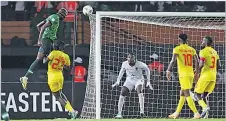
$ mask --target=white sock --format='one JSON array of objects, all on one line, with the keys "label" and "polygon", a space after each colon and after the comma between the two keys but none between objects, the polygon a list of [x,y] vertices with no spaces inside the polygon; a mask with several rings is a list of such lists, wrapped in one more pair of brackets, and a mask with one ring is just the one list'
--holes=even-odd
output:
[{"label": "white sock", "polygon": [[118,114],[121,115],[124,102],[125,97],[121,95],[120,95],[118,103]]},{"label": "white sock", "polygon": [[140,93],[138,94],[140,106],[140,113],[144,113],[144,98],[143,93]]}]

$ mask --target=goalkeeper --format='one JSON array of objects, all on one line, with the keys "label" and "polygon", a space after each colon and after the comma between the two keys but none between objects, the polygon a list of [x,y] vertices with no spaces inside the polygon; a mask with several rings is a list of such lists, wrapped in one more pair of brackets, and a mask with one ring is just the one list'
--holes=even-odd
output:
[{"label": "goalkeeper", "polygon": [[112,87],[118,86],[123,75],[126,70],[126,81],[125,81],[123,86],[121,89],[121,93],[119,97],[118,106],[118,113],[115,118],[122,118],[122,110],[125,98],[134,87],[138,94],[140,106],[140,116],[142,119],[145,115],[144,114],[144,97],[142,91],[143,91],[144,79],[142,72],[145,70],[147,78],[147,82],[146,86],[153,90],[153,88],[151,84],[150,83],[150,72],[148,66],[144,63],[140,61],[137,61],[134,54],[130,53],[129,55],[128,53],[127,61],[124,61],[122,64],[121,69],[118,76],[117,81]]}]

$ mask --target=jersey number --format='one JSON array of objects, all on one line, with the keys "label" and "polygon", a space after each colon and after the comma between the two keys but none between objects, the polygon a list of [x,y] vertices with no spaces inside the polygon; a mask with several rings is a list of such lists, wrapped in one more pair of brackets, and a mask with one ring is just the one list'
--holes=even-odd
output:
[{"label": "jersey number", "polygon": [[185,66],[192,66],[192,55],[190,54],[183,54],[184,58],[184,62]]},{"label": "jersey number", "polygon": [[61,70],[63,67],[65,63],[65,61],[64,60],[59,58],[55,58],[54,61],[56,61],[52,64],[52,68],[57,70]]},{"label": "jersey number", "polygon": [[215,68],[216,59],[213,55],[211,59],[212,60],[211,63],[212,61],[212,66],[209,67],[211,68]]}]

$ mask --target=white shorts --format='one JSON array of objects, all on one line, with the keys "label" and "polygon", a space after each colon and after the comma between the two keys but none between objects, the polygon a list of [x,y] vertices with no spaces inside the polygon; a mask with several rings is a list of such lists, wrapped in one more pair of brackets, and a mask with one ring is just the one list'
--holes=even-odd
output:
[{"label": "white shorts", "polygon": [[142,85],[142,89],[143,88],[144,80],[142,79],[137,80],[131,79],[133,80],[130,79],[126,79],[126,80],[123,85],[123,86],[128,88],[130,92],[131,91],[132,91],[133,88],[134,90],[134,86],[136,91],[138,85]]}]

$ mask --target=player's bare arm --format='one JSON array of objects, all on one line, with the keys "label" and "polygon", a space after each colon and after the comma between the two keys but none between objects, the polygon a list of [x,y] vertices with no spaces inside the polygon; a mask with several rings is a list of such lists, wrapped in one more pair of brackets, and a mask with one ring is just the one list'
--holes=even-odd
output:
[{"label": "player's bare arm", "polygon": [[41,21],[39,24],[37,24],[36,28],[37,26],[38,31],[40,31],[42,26],[46,23],[46,20]]},{"label": "player's bare arm", "polygon": [[50,21],[45,22],[42,26],[41,26],[39,35],[38,44],[41,44],[41,38],[44,31],[47,27],[51,26],[51,25]]},{"label": "player's bare arm", "polygon": [[53,52],[51,52],[47,57],[43,58],[43,64],[45,64],[49,62],[50,61],[52,61],[52,56]]},{"label": "player's bare arm", "polygon": [[166,76],[168,80],[171,80],[171,70],[175,63],[178,55],[177,54],[173,54],[172,58],[166,72]]},{"label": "player's bare arm", "polygon": [[199,59],[197,54],[193,56],[193,57],[195,61],[195,80],[197,81],[199,76],[199,72],[198,74],[199,70],[198,72],[199,68]]},{"label": "player's bare arm", "polygon": [[[70,67],[71,69],[70,65],[71,67],[70,57],[68,55],[65,60],[65,62],[64,69],[69,72],[70,72]],[[66,47],[64,44],[64,49]]]},{"label": "player's bare arm", "polygon": [[64,69],[68,71],[70,70],[70,66],[66,66],[65,64]]},{"label": "player's bare arm", "polygon": [[196,72],[198,75],[202,69],[203,65],[204,67],[205,61],[204,59],[200,59],[198,68]]},{"label": "player's bare arm", "polygon": [[123,63],[122,65],[119,73],[119,77],[118,75],[117,80],[112,86],[113,87],[118,86],[120,82],[121,78],[122,78],[125,71],[125,68],[123,67]]},{"label": "player's bare arm", "polygon": [[143,69],[144,70],[146,75],[147,81],[146,87],[148,87],[152,90],[154,90],[153,87],[150,82],[150,75],[151,77],[150,71],[147,65],[145,64],[143,65],[145,65]]},{"label": "player's bare arm", "polygon": [[43,60],[43,64],[45,64],[49,62],[50,60],[48,58],[44,58]]},{"label": "player's bare arm", "polygon": [[221,66],[221,63],[219,59],[217,61],[217,70],[221,68],[222,64]]}]

